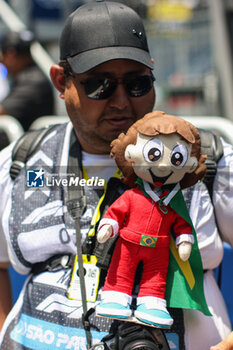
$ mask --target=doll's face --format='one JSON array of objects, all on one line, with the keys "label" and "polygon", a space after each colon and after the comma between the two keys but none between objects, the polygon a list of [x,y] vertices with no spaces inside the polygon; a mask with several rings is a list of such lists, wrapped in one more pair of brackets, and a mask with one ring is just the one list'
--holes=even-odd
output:
[{"label": "doll's face", "polygon": [[179,182],[184,177],[185,173],[192,173],[196,168],[198,163],[196,158],[190,156],[192,147],[192,145],[182,139],[179,135],[174,133],[169,135],[160,134],[154,137],[149,137],[138,133],[136,146],[131,144],[126,147],[125,154],[125,159],[133,163],[134,171],[136,175],[150,183],[160,186],[164,184],[174,184]]}]

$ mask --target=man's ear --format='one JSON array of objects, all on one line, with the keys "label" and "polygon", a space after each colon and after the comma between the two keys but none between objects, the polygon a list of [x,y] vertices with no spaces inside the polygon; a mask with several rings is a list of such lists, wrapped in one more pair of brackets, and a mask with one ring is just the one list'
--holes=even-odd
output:
[{"label": "man's ear", "polygon": [[64,73],[64,68],[58,65],[53,65],[50,70],[50,76],[54,86],[60,92],[60,96],[63,100],[64,96],[64,93],[65,89],[66,79]]}]

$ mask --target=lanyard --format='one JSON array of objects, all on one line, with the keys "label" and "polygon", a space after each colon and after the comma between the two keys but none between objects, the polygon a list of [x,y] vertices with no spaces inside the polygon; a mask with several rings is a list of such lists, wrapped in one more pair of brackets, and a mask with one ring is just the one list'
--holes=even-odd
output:
[{"label": "lanyard", "polygon": [[[107,183],[108,182],[104,181],[104,192],[100,199],[99,200],[94,212],[91,222],[90,228],[88,232],[88,237],[94,237],[96,233],[96,228],[101,218],[101,205],[103,202],[105,198],[107,190]],[[121,171],[117,168],[113,176],[115,178],[116,178],[120,179],[122,175]],[[88,180],[89,178],[86,170],[83,166],[83,176],[85,180]]]}]

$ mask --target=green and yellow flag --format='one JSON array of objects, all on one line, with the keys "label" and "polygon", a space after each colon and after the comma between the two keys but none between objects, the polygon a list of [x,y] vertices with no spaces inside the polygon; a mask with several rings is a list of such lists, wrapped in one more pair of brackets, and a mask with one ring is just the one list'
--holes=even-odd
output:
[{"label": "green and yellow flag", "polygon": [[169,266],[167,278],[166,297],[168,307],[195,309],[202,311],[206,316],[212,316],[207,305],[204,293],[203,278],[203,268],[195,231],[187,208],[181,190],[179,190],[169,203],[169,206],[173,209],[193,227],[194,242],[189,260],[184,262],[179,258],[178,251],[175,245],[175,241],[173,237],[171,238],[170,249]]}]

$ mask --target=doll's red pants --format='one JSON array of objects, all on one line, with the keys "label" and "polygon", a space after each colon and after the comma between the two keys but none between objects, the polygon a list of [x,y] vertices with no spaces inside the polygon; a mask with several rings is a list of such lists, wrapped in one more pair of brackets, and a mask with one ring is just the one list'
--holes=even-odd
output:
[{"label": "doll's red pants", "polygon": [[119,291],[131,295],[134,282],[136,269],[140,261],[143,261],[143,272],[140,284],[139,296],[152,296],[165,299],[166,281],[169,257],[169,247],[158,247],[160,248],[143,246],[129,242],[119,237],[114,250],[110,266],[108,272],[103,290],[106,291]]}]

